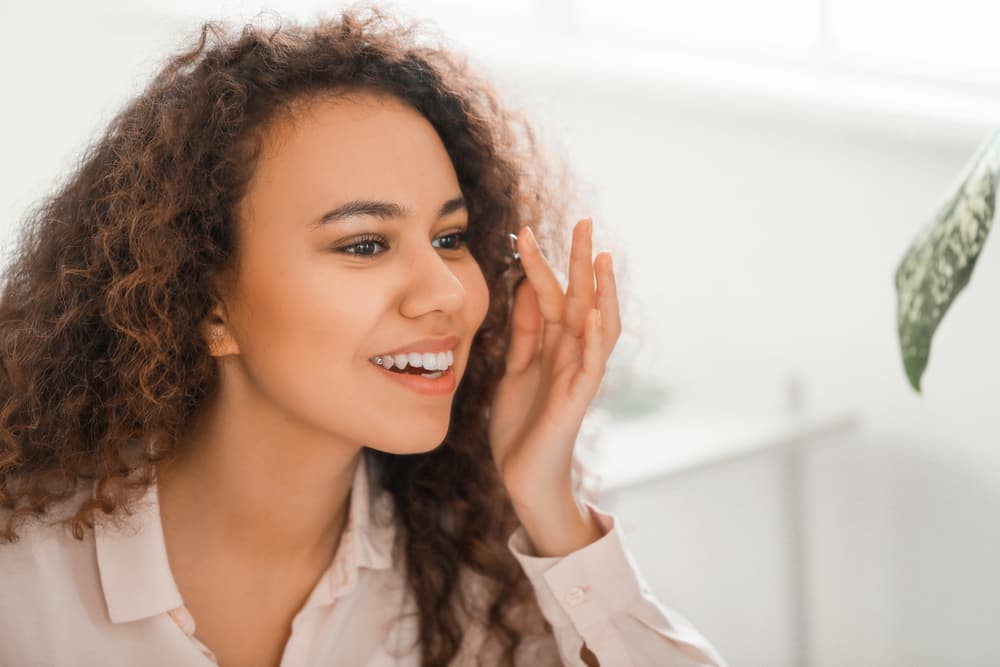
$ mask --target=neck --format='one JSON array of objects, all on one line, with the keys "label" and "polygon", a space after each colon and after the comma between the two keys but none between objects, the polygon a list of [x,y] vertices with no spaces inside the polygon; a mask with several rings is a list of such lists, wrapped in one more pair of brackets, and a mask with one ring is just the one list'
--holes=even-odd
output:
[{"label": "neck", "polygon": [[349,491],[361,454],[360,448],[330,441],[329,435],[290,429],[288,420],[259,407],[222,399],[209,406],[180,447],[177,457],[160,468],[157,481],[164,530],[174,539],[198,546],[199,551],[255,568],[284,568],[305,565],[325,566],[332,559],[347,521]]}]

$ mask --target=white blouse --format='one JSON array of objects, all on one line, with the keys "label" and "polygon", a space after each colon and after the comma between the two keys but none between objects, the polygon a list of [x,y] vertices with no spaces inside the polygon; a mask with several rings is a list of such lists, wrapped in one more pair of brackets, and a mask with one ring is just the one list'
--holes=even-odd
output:
[{"label": "white blouse", "polygon": [[[197,639],[197,623],[185,606],[169,566],[159,511],[157,485],[152,484],[135,512],[120,525],[100,520],[82,542],[47,522],[22,526],[18,543],[0,544],[0,667],[135,667],[212,667],[218,664],[211,650]],[[660,603],[651,593],[628,553],[617,517],[585,503],[606,534],[597,541],[563,557],[537,557],[523,527],[519,526],[508,539],[508,547],[527,575],[552,634],[523,642],[517,653],[517,665],[585,667],[579,652],[585,642],[603,667],[694,666],[726,667],[723,658],[682,615]],[[418,667],[419,649],[403,654],[416,637],[416,616],[391,625],[393,618],[417,610],[405,588],[405,572],[392,556],[394,530],[391,499],[385,490],[372,499],[363,455],[354,476],[347,524],[333,560],[295,617],[279,666]],[[474,665],[485,635],[479,626],[468,627],[454,665]],[[79,495],[67,507],[76,508]]]}]

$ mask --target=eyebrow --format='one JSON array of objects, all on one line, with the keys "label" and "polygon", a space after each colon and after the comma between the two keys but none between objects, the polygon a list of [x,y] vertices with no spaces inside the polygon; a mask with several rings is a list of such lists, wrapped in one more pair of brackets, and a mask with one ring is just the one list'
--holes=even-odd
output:
[{"label": "eyebrow", "polygon": [[[316,229],[331,223],[340,222],[352,217],[361,216],[370,216],[380,220],[388,220],[405,218],[414,214],[414,210],[409,207],[392,202],[372,200],[355,200],[343,204],[323,214],[309,228]],[[461,194],[444,202],[437,213],[437,220],[459,210],[467,210],[465,199]]]}]

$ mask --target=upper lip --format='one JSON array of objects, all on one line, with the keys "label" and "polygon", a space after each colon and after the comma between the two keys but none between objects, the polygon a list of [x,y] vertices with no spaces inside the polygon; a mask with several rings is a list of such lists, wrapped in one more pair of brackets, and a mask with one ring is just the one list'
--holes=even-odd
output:
[{"label": "upper lip", "polygon": [[444,337],[428,338],[420,339],[402,347],[397,348],[393,350],[381,353],[377,356],[393,355],[414,352],[443,352],[454,348],[462,339],[456,335],[449,335]]}]

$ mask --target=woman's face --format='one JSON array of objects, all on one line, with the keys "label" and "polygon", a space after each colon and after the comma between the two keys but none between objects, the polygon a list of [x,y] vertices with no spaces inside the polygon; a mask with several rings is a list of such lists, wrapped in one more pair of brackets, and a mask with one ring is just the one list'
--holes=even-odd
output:
[{"label": "woman's face", "polygon": [[[464,373],[473,337],[486,316],[489,294],[484,275],[459,234],[468,226],[467,210],[453,201],[462,195],[451,160],[432,125],[418,112],[391,97],[359,92],[348,98],[310,102],[270,128],[247,194],[237,207],[239,260],[235,284],[225,303],[230,356],[221,357],[223,375],[229,374],[251,405],[268,407],[293,426],[390,453],[417,453],[438,447],[448,430],[455,387]],[[451,350],[453,359],[452,375],[432,383],[415,376],[393,375],[371,359],[415,344],[417,353]],[[355,201],[383,203],[399,207],[399,214],[353,213],[340,207]],[[414,382],[439,385],[432,393],[411,386]],[[342,214],[323,222],[324,216],[338,208]]]}]

